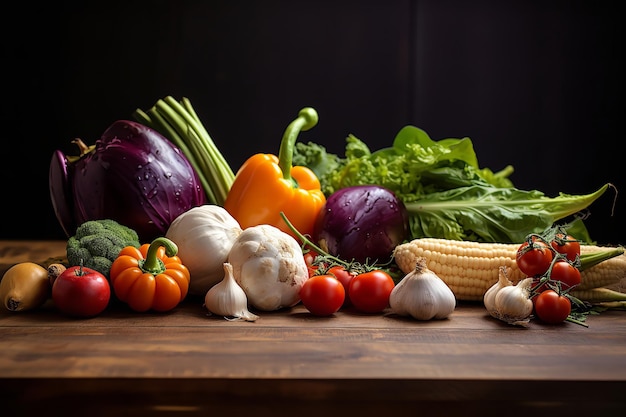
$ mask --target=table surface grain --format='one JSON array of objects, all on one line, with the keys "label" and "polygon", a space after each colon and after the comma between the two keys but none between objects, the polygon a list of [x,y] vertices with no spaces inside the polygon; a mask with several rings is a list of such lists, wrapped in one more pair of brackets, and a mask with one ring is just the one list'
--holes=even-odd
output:
[{"label": "table surface grain", "polygon": [[[364,416],[420,408],[436,415],[526,415],[529,411],[539,415],[558,409],[563,412],[617,412],[626,406],[626,311],[607,311],[587,318],[588,327],[567,323],[551,326],[532,321],[527,328],[511,326],[490,317],[480,303],[459,302],[454,313],[448,319],[423,322],[390,314],[364,314],[345,309],[330,317],[313,317],[302,305],[275,312],[256,312],[261,316],[256,322],[230,321],[209,314],[199,298],[189,298],[170,313],[136,313],[116,301],[101,315],[90,319],[68,318],[57,311],[51,300],[35,311],[17,313],[0,311],[0,389],[4,402],[16,411],[45,412],[52,403],[60,410],[69,405],[97,416],[129,411],[134,415],[174,414],[194,415],[233,410],[264,415],[276,414],[277,410],[315,416],[331,407],[338,412],[358,412]],[[64,254],[64,241],[0,241],[0,273],[13,264],[27,260],[38,262]]]}]

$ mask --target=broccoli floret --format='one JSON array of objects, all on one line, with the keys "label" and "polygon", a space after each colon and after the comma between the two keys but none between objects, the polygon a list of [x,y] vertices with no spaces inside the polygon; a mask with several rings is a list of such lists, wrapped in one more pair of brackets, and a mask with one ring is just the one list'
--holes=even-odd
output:
[{"label": "broccoli floret", "polygon": [[111,219],[102,219],[83,222],[77,229],[75,235],[68,239],[66,250],[68,263],[71,265],[82,265],[102,273],[105,277],[109,278],[110,268],[113,262],[117,257],[122,249],[127,246],[133,246],[138,248],[140,244],[137,232]]}]

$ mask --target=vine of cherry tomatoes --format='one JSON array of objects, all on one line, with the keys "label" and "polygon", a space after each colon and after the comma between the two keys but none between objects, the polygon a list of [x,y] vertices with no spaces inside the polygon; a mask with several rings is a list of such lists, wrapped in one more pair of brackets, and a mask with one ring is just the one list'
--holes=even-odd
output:
[{"label": "vine of cherry tomatoes", "polygon": [[302,303],[313,315],[324,316],[332,315],[341,308],[351,307],[362,313],[380,313],[389,306],[389,297],[395,284],[391,275],[382,269],[368,268],[358,265],[354,268],[337,264],[326,264],[322,259],[320,263],[318,256],[315,252],[310,251],[304,254],[310,277],[302,286],[300,293]]},{"label": "vine of cherry tomatoes", "polygon": [[569,318],[572,310],[572,302],[568,292],[581,283],[580,262],[580,242],[572,236],[562,231],[558,231],[547,237],[533,234],[528,236],[527,240],[520,245],[516,254],[516,263],[521,272],[535,279],[531,292],[536,317],[544,322],[554,324],[563,322]]}]

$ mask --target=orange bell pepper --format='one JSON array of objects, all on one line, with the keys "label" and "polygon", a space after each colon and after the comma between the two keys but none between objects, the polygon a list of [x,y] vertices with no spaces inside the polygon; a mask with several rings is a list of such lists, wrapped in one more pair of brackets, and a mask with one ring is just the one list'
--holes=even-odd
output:
[{"label": "orange bell pepper", "polygon": [[278,156],[260,153],[250,157],[239,169],[224,204],[224,208],[237,220],[243,229],[262,224],[270,224],[297,238],[279,214],[283,212],[291,224],[303,235],[312,235],[317,218],[326,201],[319,180],[313,171],[303,166],[292,166],[293,150],[299,132],[309,130],[317,124],[318,118],[317,112],[311,108],[305,108],[300,111],[298,116],[287,128],[283,136]]},{"label": "orange bell pepper", "polygon": [[170,311],[179,304],[187,295],[190,282],[190,274],[188,269],[177,255],[178,249],[174,242],[164,237],[158,237],[150,244],[143,244],[138,248],[131,246],[124,247],[111,265],[110,274],[110,279],[114,292],[118,299],[128,304],[130,308],[138,312],[144,312],[151,309],[160,312]]}]

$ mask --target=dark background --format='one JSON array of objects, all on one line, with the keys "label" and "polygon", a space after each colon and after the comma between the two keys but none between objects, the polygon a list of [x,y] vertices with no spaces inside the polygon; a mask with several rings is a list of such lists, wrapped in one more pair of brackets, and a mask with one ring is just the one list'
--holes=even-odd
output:
[{"label": "dark background", "polygon": [[[53,2],[36,9],[25,1],[3,16],[3,161],[0,171],[3,186],[1,239],[32,239],[65,238],[53,212],[48,191],[48,166],[54,149],[76,154],[72,139],[79,136],[91,144],[116,119],[130,119],[135,108],[147,109],[166,95],[189,98],[212,137],[236,171],[245,158],[257,152],[277,153],[283,130],[302,107],[313,106],[321,116],[318,125],[299,139],[323,144],[329,151],[343,155],[346,135],[353,133],[375,150],[390,145],[397,132],[408,123],[424,129],[435,140],[450,137],[471,137],[481,165],[498,171],[510,163],[516,170],[511,178],[519,189],[541,189],[546,195],[591,193],[609,181],[621,192],[626,185],[620,144],[623,140],[624,93],[623,68],[624,30],[618,2],[572,1],[463,1],[459,0],[229,1],[158,0],[154,1],[125,1]],[[600,243],[626,243],[625,196],[618,197],[612,214],[615,192],[611,190],[592,205],[588,224],[592,237]]]}]

